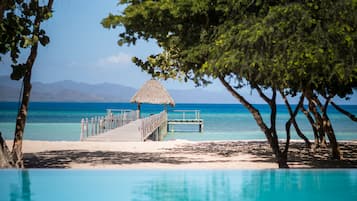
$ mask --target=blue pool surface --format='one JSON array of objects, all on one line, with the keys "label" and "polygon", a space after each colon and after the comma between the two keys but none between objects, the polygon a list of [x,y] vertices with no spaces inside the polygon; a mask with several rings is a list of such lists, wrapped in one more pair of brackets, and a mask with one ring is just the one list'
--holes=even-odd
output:
[{"label": "blue pool surface", "polygon": [[254,200],[264,201],[268,200],[281,201],[285,200],[294,201],[312,200],[316,201],[357,200],[357,169],[339,170],[223,170],[206,171],[198,170],[125,170],[71,170],[45,169],[31,170],[0,170],[0,201],[26,201],[30,200],[45,201],[93,200],[98,201],[114,200],[121,201],[171,201],[194,201],[198,200],[213,201],[229,200],[233,201]]}]

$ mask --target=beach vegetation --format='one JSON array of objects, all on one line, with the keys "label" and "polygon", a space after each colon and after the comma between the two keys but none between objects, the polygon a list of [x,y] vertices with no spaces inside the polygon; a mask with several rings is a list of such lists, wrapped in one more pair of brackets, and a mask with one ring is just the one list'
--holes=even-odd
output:
[{"label": "beach vegetation", "polygon": [[[295,118],[299,110],[304,112],[310,123],[315,134],[315,147],[324,144],[326,135],[331,145],[333,158],[340,160],[341,156],[332,123],[329,119],[327,109],[335,97],[347,99],[357,84],[357,13],[355,1],[315,1],[311,0],[299,1],[292,0],[266,1],[247,0],[233,1],[214,0],[194,1],[181,0],[175,1],[145,1],[121,0],[119,4],[127,6],[121,14],[111,14],[102,21],[102,25],[107,28],[115,28],[120,26],[122,31],[119,35],[118,45],[135,45],[137,40],[155,40],[162,49],[161,53],[151,55],[144,59],[133,57],[133,62],[154,77],[165,79],[174,78],[186,81],[191,80],[199,86],[209,84],[212,79],[219,79],[228,91],[251,112],[258,125],[265,135],[280,167],[287,168],[287,156],[289,145],[291,123],[308,146],[312,145],[299,128]],[[287,131],[285,145],[281,148],[276,129],[276,103],[277,95],[282,96],[290,114],[286,127]],[[241,95],[240,89],[246,86],[255,90],[271,109],[270,118],[264,119],[257,108]],[[293,110],[288,97],[300,96],[298,106]]]},{"label": "beach vegetation", "polygon": [[[22,86],[21,98],[19,101],[19,108],[16,123],[13,146],[10,154],[0,154],[1,157],[8,157],[3,161],[8,161],[8,166],[23,168],[23,162],[22,143],[26,121],[30,99],[31,89],[31,74],[38,52],[39,44],[43,46],[47,45],[50,41],[49,37],[46,34],[45,30],[41,28],[41,23],[42,23],[52,17],[52,10],[53,0],[48,0],[47,2],[36,0],[27,1],[23,0],[4,0],[0,2],[0,62],[3,55],[10,55],[12,62],[12,70],[11,79],[16,80],[21,80]],[[8,153],[8,148],[1,143],[1,147],[4,153]],[[27,55],[27,58],[23,61],[19,58],[21,54]],[[4,142],[1,138],[0,142]]]}]

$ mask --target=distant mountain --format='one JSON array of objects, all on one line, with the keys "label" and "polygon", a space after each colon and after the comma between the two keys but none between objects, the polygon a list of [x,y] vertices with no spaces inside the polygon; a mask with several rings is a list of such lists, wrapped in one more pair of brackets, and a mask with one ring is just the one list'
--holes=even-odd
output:
[{"label": "distant mountain", "polygon": [[[71,81],[61,81],[59,82],[49,83],[33,82],[32,86],[31,101],[44,102],[128,102],[133,95],[136,91],[136,89],[120,85],[104,83],[102,84],[89,84]],[[0,101],[17,101],[20,93],[21,87],[21,82],[15,81],[10,80],[9,78],[4,76],[0,76]]]},{"label": "distant mountain", "polygon": [[[49,83],[33,82],[33,86],[31,96],[31,101],[42,102],[129,102],[131,97],[132,97],[138,89],[117,84],[104,83],[100,84],[90,84],[66,80],[64,81]],[[236,101],[227,93],[212,92],[199,88],[191,90],[168,90],[171,95],[177,103],[236,103]],[[0,76],[0,101],[18,101],[21,88],[21,82],[11,80],[6,76]]]},{"label": "distant mountain", "polygon": [[[135,94],[138,89],[117,84],[104,83],[98,84],[90,84],[66,80],[52,83],[33,82],[33,86],[31,94],[31,101],[40,102],[129,102],[131,97]],[[186,90],[168,90],[171,96],[172,96],[176,103],[234,103],[238,104],[239,102],[228,93],[228,91],[214,92],[201,88]],[[0,76],[0,101],[18,101],[21,88],[21,82],[12,80],[7,76]],[[253,93],[248,90],[241,90],[240,92],[250,103],[257,104],[265,103]],[[351,96],[351,100],[347,101],[338,98],[334,101],[339,104],[350,104],[357,105],[357,90],[355,93]],[[298,97],[290,98],[291,103],[296,104],[298,101]],[[277,104],[284,104],[280,96],[277,96]]]}]

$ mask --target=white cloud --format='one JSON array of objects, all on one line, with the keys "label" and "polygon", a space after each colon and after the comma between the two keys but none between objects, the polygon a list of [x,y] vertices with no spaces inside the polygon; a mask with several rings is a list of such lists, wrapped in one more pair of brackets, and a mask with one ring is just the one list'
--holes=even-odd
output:
[{"label": "white cloud", "polygon": [[114,65],[112,64],[119,65],[124,65],[131,64],[131,58],[133,57],[125,53],[118,53],[118,54],[106,57],[99,60],[98,64],[102,66],[105,65]]}]

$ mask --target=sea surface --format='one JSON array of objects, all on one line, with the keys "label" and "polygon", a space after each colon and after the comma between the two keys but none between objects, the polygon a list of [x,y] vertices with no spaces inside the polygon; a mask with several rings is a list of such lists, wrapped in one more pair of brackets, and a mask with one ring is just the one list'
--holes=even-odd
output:
[{"label": "sea surface", "polygon": [[316,201],[357,200],[357,170],[353,169],[339,170],[253,170],[209,171],[147,170],[73,170],[43,169],[31,170],[0,170],[0,201],[20,200],[25,201],[35,200],[40,201],[72,201],[82,200],[91,201],[104,200],[109,201],[113,200],[130,201],[156,201],[160,200],[185,201],[215,201],[219,200],[230,201],[271,201],[293,201],[312,200]]},{"label": "sea surface", "polygon": [[[175,112],[174,110],[200,110],[200,116],[204,121],[204,132],[198,132],[198,126],[174,126],[164,140],[184,139],[196,141],[215,140],[240,140],[265,139],[264,135],[257,125],[251,114],[242,106],[238,104],[178,104],[174,107],[168,107],[169,115],[170,119],[182,118],[182,113]],[[27,123],[25,130],[24,138],[33,140],[68,141],[78,141],[80,137],[80,122],[82,118],[106,115],[106,109],[137,109],[136,104],[126,103],[41,103],[35,102],[30,104]],[[328,109],[328,113],[334,127],[336,135],[339,140],[357,140],[357,123],[352,121],[332,107]],[[0,102],[0,131],[5,138],[9,140],[13,138],[18,107],[18,103],[12,102]],[[285,138],[285,122],[290,118],[284,105],[278,105],[277,127],[280,138]],[[143,116],[148,116],[152,114],[158,113],[164,109],[164,106],[145,104],[141,106]],[[300,126],[304,133],[312,139],[312,130],[304,115],[300,113],[297,117]],[[268,122],[270,111],[268,105],[255,105],[259,110],[265,120]],[[356,115],[357,113],[357,105],[346,105],[342,107]],[[194,118],[194,113],[187,113],[184,118]],[[292,132],[292,139],[299,139],[295,132]]]}]

